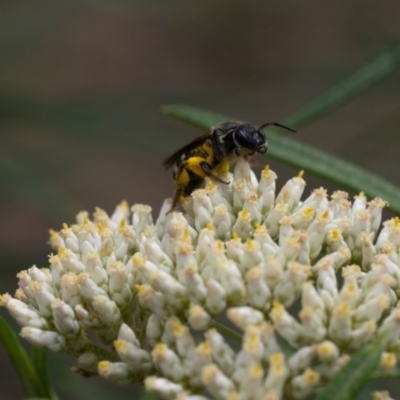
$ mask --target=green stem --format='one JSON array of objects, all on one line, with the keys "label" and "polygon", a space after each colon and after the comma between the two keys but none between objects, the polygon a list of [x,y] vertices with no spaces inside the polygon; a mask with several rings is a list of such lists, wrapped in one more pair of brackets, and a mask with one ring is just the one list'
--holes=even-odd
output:
[{"label": "green stem", "polygon": [[43,388],[47,391],[47,395],[49,399],[54,400],[58,400],[58,396],[56,394],[54,390],[51,386],[48,378],[47,363],[47,353],[37,348],[33,348],[33,364],[35,368],[42,383]]},{"label": "green stem", "polygon": [[46,397],[47,395],[46,391],[42,384],[41,380],[31,360],[15,334],[5,320],[0,317],[0,342],[4,347],[14,367],[17,374],[25,396],[27,398],[32,397]]},{"label": "green stem", "polygon": [[214,320],[213,325],[217,330],[217,331],[226,336],[238,342],[241,342],[242,340],[242,336],[238,333],[233,330],[234,329],[229,328],[222,324]]}]

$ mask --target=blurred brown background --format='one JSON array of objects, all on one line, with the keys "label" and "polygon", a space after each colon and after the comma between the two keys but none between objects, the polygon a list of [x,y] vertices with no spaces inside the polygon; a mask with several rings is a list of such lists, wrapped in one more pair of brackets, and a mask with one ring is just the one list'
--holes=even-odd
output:
[{"label": "blurred brown background", "polygon": [[[66,0],[62,2],[44,1],[0,1],[0,248],[2,273],[0,292],[14,292],[16,286],[15,273],[32,265],[46,266],[49,248],[46,244],[48,228],[58,229],[63,222],[71,222],[78,211],[99,206],[111,212],[121,200],[151,204],[156,215],[163,199],[172,194],[171,174],[164,172],[161,163],[165,157],[199,133],[196,129],[169,119],[160,113],[160,106],[172,103],[185,103],[203,107],[256,123],[282,120],[369,59],[393,44],[400,36],[400,3],[396,1],[352,0],[255,1],[113,0]],[[394,75],[342,108],[299,132],[294,139],[313,145],[354,162],[400,186],[398,155],[400,148],[400,75]],[[132,388],[119,389],[95,379],[85,381],[69,374],[66,364],[59,363],[60,357],[51,357],[52,375],[62,399],[132,398]],[[0,397],[6,399],[22,399],[15,373],[0,347]],[[276,162],[267,161],[279,175],[280,186],[297,171]],[[332,191],[335,186],[306,174],[307,193],[316,186],[325,185]]]}]

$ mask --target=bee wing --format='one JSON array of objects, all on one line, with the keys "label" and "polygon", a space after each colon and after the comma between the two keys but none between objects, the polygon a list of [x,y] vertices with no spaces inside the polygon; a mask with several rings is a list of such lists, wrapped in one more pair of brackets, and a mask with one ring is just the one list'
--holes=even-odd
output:
[{"label": "bee wing", "polygon": [[165,160],[164,160],[163,164],[165,168],[166,169],[168,169],[172,166],[180,159],[181,155],[203,144],[207,139],[211,137],[212,133],[212,130],[209,131],[196,138],[192,141],[183,147],[178,150]]}]

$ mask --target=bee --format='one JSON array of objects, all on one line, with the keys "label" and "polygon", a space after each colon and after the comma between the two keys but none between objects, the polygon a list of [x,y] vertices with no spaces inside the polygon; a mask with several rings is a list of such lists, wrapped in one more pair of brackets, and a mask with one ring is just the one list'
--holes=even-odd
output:
[{"label": "bee", "polygon": [[229,171],[231,163],[236,159],[241,157],[248,161],[251,157],[257,153],[266,153],[268,146],[265,135],[262,131],[265,127],[272,125],[277,126],[295,132],[293,129],[276,122],[265,123],[259,127],[253,124],[237,122],[225,122],[215,127],[201,135],[174,153],[164,161],[163,165],[167,170],[175,164],[173,176],[176,188],[170,212],[175,209],[179,201],[187,197],[196,189],[202,186],[205,178],[208,177],[222,183],[229,184],[220,176],[225,176]]}]

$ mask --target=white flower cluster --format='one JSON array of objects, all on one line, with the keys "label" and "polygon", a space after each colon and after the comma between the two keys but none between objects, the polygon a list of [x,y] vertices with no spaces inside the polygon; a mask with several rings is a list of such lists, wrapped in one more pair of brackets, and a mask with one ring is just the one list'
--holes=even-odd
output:
[{"label": "white flower cluster", "polygon": [[[319,188],[301,202],[305,184],[301,174],[288,181],[277,195],[275,188],[276,174],[266,166],[258,181],[246,162],[240,161],[236,164],[230,185],[208,181],[206,189],[196,190],[184,205],[186,213],[174,212],[167,214],[171,202],[165,202],[154,224],[149,206],[133,205],[131,214],[126,203],[121,203],[111,217],[98,208],[91,219],[85,211],[78,215],[76,224],[51,233],[51,244],[59,254],[50,256],[50,269],[33,267],[18,274],[19,288],[13,298],[7,294],[1,296],[1,302],[22,327],[21,335],[37,347],[52,351],[69,353],[77,358],[77,371],[86,374],[99,374],[115,383],[126,384],[144,381],[147,389],[165,399],[188,400],[216,399],[271,400],[307,397],[315,387],[324,385],[348,360],[351,354],[367,344],[383,329],[389,332],[387,349],[382,355],[380,368],[389,369],[395,367],[400,349],[400,309],[397,305],[400,295],[400,221],[396,218],[386,222],[378,235],[384,201],[378,198],[368,202],[362,193],[351,203],[346,192],[334,192],[329,200],[325,189]],[[223,335],[226,329],[214,319],[225,315],[243,335],[238,349],[234,350]],[[296,303],[300,309],[296,317],[290,307]],[[374,398],[390,398],[383,391]],[[284,345],[292,350],[284,354]]]}]

